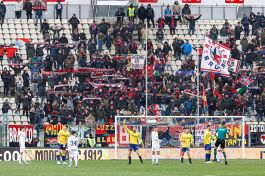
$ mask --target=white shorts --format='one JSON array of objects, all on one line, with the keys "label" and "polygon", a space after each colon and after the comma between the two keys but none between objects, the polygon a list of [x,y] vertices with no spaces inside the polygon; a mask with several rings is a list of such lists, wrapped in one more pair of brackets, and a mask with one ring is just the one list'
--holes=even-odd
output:
[{"label": "white shorts", "polygon": [[155,151],[160,151],[160,145],[152,145],[152,151],[157,152]]},{"label": "white shorts", "polygon": [[70,158],[77,157],[78,157],[78,150],[69,150],[68,153],[69,151],[69,156]]}]

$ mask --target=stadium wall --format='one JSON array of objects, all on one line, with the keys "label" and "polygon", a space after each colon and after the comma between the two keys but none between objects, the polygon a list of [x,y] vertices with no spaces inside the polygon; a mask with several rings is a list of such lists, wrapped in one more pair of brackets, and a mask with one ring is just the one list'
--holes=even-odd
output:
[{"label": "stadium wall", "polygon": [[[115,158],[114,149],[102,148],[93,148],[89,149],[79,149],[79,160],[112,160]],[[43,149],[38,148],[34,149],[31,148],[27,151],[34,156],[36,160],[56,160],[56,155],[59,149],[41,148]],[[0,161],[14,161],[18,160],[19,148],[0,148]],[[245,148],[245,159],[265,159],[265,148]],[[161,149],[161,159],[179,159],[179,155],[180,149],[168,148],[166,149]],[[236,148],[227,148],[226,150],[228,159],[242,159],[242,149]],[[204,159],[204,148],[191,148],[191,155],[193,159]],[[118,159],[127,159],[128,153],[128,148],[118,149]],[[151,159],[151,149],[144,148],[140,150],[144,159]],[[133,159],[137,159],[136,154],[133,154]],[[27,160],[30,160],[29,156]]]}]

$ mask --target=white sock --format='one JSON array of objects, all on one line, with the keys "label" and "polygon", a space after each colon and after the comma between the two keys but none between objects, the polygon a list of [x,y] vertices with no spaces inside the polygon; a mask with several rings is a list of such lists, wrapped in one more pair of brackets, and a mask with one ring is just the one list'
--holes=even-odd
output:
[{"label": "white sock", "polygon": [[156,163],[160,162],[159,161],[159,156],[161,155],[156,155]]},{"label": "white sock", "polygon": [[26,162],[26,158],[24,153],[23,151],[22,158],[23,162]]},{"label": "white sock", "polygon": [[75,163],[75,167],[79,166],[78,165],[78,157],[74,157]]},{"label": "white sock", "polygon": [[155,161],[155,155],[152,155],[152,163],[156,162]]},{"label": "white sock", "polygon": [[18,159],[19,163],[23,162],[22,161],[22,156],[21,152]]},{"label": "white sock", "polygon": [[69,166],[72,166],[72,158],[69,158]]}]

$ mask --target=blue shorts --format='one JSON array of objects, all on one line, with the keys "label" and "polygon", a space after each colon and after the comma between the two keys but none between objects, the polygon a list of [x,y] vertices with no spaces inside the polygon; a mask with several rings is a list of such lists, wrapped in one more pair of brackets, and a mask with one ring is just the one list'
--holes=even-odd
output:
[{"label": "blue shorts", "polygon": [[182,152],[189,152],[189,148],[182,148]]},{"label": "blue shorts", "polygon": [[211,150],[211,145],[210,144],[206,144],[205,146],[205,150]]},{"label": "blue shorts", "polygon": [[136,144],[129,144],[129,150],[132,151],[132,150],[137,151],[138,149],[138,145]]},{"label": "blue shorts", "polygon": [[65,150],[66,150],[66,149],[65,145],[62,144],[58,144],[58,149]]}]

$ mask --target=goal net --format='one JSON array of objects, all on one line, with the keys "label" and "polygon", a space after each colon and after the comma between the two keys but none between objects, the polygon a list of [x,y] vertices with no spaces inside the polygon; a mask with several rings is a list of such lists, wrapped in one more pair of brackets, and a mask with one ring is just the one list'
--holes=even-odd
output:
[{"label": "goal net", "polygon": [[[181,150],[180,136],[184,128],[189,128],[194,140],[191,147],[191,154],[193,159],[203,159],[205,155],[203,139],[204,133],[208,125],[211,125],[212,134],[215,135],[216,128],[220,127],[222,122],[225,122],[229,132],[226,137],[226,152],[229,159],[243,159],[245,154],[245,147],[246,141],[244,116],[115,116],[115,159],[126,159],[127,157],[129,142],[130,138],[123,125],[124,120],[126,120],[126,124],[129,129],[135,127],[140,134],[144,144],[144,147],[139,149],[144,159],[151,159],[151,134],[152,128],[157,127],[158,129],[159,139],[162,141],[160,147],[161,153],[160,158],[165,159],[179,159]],[[214,149],[214,138],[211,143]],[[138,156],[136,154],[133,158]]]}]

